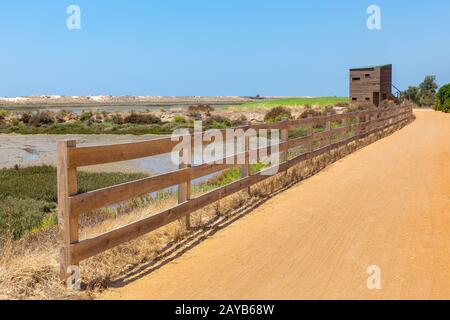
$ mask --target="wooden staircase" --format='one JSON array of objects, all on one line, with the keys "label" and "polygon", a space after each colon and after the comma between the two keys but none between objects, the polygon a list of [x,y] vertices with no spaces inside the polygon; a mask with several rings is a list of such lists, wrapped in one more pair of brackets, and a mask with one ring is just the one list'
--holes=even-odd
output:
[{"label": "wooden staircase", "polygon": [[393,92],[389,98],[389,100],[391,100],[398,104],[400,104],[401,100],[401,91],[394,85],[392,85]]}]

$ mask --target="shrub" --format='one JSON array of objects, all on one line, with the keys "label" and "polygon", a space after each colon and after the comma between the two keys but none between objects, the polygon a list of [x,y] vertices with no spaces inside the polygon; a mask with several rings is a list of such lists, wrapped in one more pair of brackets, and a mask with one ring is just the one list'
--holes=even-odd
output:
[{"label": "shrub", "polygon": [[144,113],[137,114],[139,113],[132,112],[131,114],[126,117],[125,117],[124,121],[125,123],[138,124],[158,124],[162,123],[162,119],[152,114],[147,114],[149,113],[143,114]]},{"label": "shrub", "polygon": [[323,109],[322,114],[325,115],[332,114],[330,115],[335,115],[337,113],[334,107],[332,106],[325,106]]},{"label": "shrub", "polygon": [[232,127],[232,123],[230,119],[222,116],[220,115],[211,115],[213,116],[209,116],[203,123],[203,125],[207,128],[215,128],[219,129],[223,128]]},{"label": "shrub", "polygon": [[441,109],[441,111],[445,112],[446,113],[450,113],[450,98],[449,98],[446,100],[445,101]]},{"label": "shrub", "polygon": [[46,111],[40,111],[31,116],[31,117],[29,121],[29,124],[36,127],[41,127],[39,126],[54,124],[55,122],[55,116],[52,112]]},{"label": "shrub", "polygon": [[10,113],[8,110],[0,110],[0,121],[4,121],[6,118]]},{"label": "shrub", "polygon": [[335,107],[340,108],[346,109],[348,108],[350,104],[347,102],[340,102],[342,103],[337,103],[335,106]]},{"label": "shrub", "polygon": [[172,121],[173,122],[177,124],[183,124],[187,122],[185,118],[186,117],[180,116],[182,115],[178,115],[174,117]]},{"label": "shrub", "polygon": [[196,120],[202,120],[202,114],[200,112],[194,111],[188,111],[187,113],[187,117],[188,116],[193,119]]},{"label": "shrub", "polygon": [[408,100],[413,102],[419,106],[431,106],[435,105],[436,101],[436,90],[438,87],[436,83],[436,76],[426,76],[423,82],[418,86],[410,86],[406,91],[402,92],[401,96],[402,100]]},{"label": "shrub", "polygon": [[22,112],[21,118],[21,122],[23,122],[25,124],[29,124],[32,117],[32,113],[28,111],[23,113]]},{"label": "shrub", "polygon": [[215,110],[214,108],[209,105],[205,105],[199,104],[201,105],[193,106],[189,106],[187,111],[190,113],[190,112],[194,112],[205,113],[209,114]]},{"label": "shrub", "polygon": [[123,125],[125,122],[124,117],[120,114],[116,114],[118,113],[111,115],[111,121],[115,124],[119,125]]},{"label": "shrub", "polygon": [[450,100],[450,84],[449,84],[442,86],[439,90],[437,94],[437,98],[436,102],[435,107],[436,110],[440,110],[444,111],[443,109],[447,100]]},{"label": "shrub", "polygon": [[56,115],[56,119],[57,123],[64,123],[65,121],[65,119],[68,113],[64,110],[60,110]]},{"label": "shrub", "polygon": [[319,112],[311,107],[313,106],[307,105],[306,104],[304,111],[300,114],[299,119],[305,119],[311,117],[315,117],[320,116],[320,112]]},{"label": "shrub", "polygon": [[85,122],[89,120],[93,117],[93,112],[91,111],[85,111],[83,110],[80,117],[80,121]]},{"label": "shrub", "polygon": [[238,118],[232,121],[232,126],[236,126],[234,127],[246,125],[248,124],[248,120],[246,116],[244,115],[240,115]]},{"label": "shrub", "polygon": [[[371,102],[362,102],[358,103],[351,103],[345,111],[345,112],[349,113],[354,112],[368,110],[375,108],[375,105]],[[383,103],[383,101],[380,105],[381,108]],[[385,103],[387,103],[387,100],[385,100]]]},{"label": "shrub", "polygon": [[270,123],[278,122],[283,120],[286,119],[291,120],[293,117],[291,112],[288,108],[280,106],[279,106],[270,110],[265,116],[264,121]]}]

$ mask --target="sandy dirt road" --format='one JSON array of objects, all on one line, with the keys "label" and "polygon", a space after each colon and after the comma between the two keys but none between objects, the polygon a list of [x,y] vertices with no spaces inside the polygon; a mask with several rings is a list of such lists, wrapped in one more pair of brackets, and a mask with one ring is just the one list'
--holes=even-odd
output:
[{"label": "sandy dirt road", "polygon": [[[402,130],[343,159],[311,178],[275,197],[253,212],[192,249],[179,258],[150,274],[123,287],[107,292],[101,297],[107,299],[371,299],[450,298],[450,115],[428,111],[416,111],[417,120]],[[367,289],[367,267],[375,264],[381,268],[381,290],[371,291]]]}]

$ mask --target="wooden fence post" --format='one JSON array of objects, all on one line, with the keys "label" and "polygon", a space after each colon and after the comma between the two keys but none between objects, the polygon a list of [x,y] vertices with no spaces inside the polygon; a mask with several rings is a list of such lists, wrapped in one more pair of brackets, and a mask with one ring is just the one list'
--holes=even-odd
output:
[{"label": "wooden fence post", "polygon": [[[186,181],[178,185],[178,203],[180,204],[188,201],[191,200],[191,178],[189,177]],[[188,158],[188,163],[180,162],[179,168],[182,169],[187,168],[191,168],[192,166],[192,151],[190,148]],[[189,230],[191,227],[191,216],[192,215],[188,214],[185,219],[186,227]]]},{"label": "wooden fence post", "polygon": [[[244,142],[245,158],[245,163],[241,165],[241,178],[245,178],[249,177],[251,173],[250,170],[250,136],[249,138],[246,134]],[[251,192],[251,188],[250,185],[247,189],[247,192],[250,196]]]},{"label": "wooden fence post", "polygon": [[[315,151],[314,150],[314,142],[315,142],[313,138],[314,138],[314,126],[315,125],[311,124],[307,126],[307,132],[308,136],[311,136],[311,142],[307,145],[308,153]],[[308,117],[309,120],[312,120],[313,116],[314,115],[309,114]]]},{"label": "wooden fence post", "polygon": [[66,282],[68,278],[68,268],[72,266],[77,266],[80,262],[72,260],[72,254],[70,248],[71,244],[75,244],[79,242],[78,227],[78,217],[74,217],[71,215],[68,197],[71,196],[76,195],[78,191],[77,186],[77,168],[69,167],[68,158],[68,148],[76,148],[76,141],[69,140],[57,141],[57,186],[58,208],[58,220],[61,243],[60,256],[60,277],[62,281]]},{"label": "wooden fence post", "polygon": [[282,122],[286,123],[282,126],[284,127],[281,129],[280,139],[281,143],[283,143],[282,147],[280,151],[280,163],[283,163],[287,161],[289,156],[289,149],[288,142],[289,138],[288,129],[287,123],[288,125],[288,120],[286,119]]},{"label": "wooden fence post", "polygon": [[[325,130],[329,132],[330,134],[328,140],[328,145],[330,145],[332,144],[332,140],[331,129],[332,131],[331,124],[331,119],[330,119],[332,115],[332,113],[330,112],[327,113],[327,118],[328,118],[326,122],[326,126]],[[331,149],[330,152],[331,154]]]}]

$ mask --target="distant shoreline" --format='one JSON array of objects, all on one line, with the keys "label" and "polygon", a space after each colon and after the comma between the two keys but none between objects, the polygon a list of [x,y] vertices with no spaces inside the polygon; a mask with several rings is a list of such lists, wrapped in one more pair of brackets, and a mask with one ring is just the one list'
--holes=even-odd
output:
[{"label": "distant shoreline", "polygon": [[129,107],[147,107],[184,106],[204,104],[215,106],[221,105],[226,106],[239,105],[251,102],[258,102],[283,99],[314,98],[312,97],[300,96],[296,97],[292,96],[266,96],[262,97],[238,96],[117,96],[55,96],[49,95],[45,96],[11,97],[13,98],[4,97],[0,97],[0,108],[21,108],[25,109],[42,108],[85,108],[120,107],[124,106]]},{"label": "distant shoreline", "polygon": [[127,97],[100,96],[90,97],[92,96],[78,97],[52,96],[40,96],[36,97],[27,97],[5,98],[0,98],[0,107],[21,108],[32,108],[71,107],[98,107],[125,106],[148,107],[155,107],[173,105],[190,105],[195,104],[224,105],[235,105],[258,100],[256,98],[246,97],[132,97],[134,96]]}]

